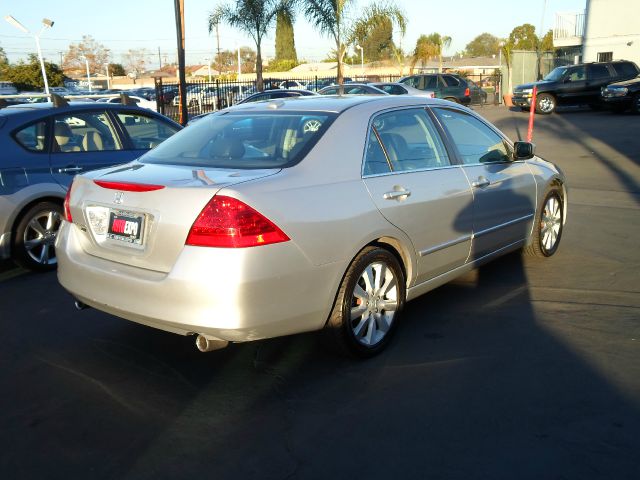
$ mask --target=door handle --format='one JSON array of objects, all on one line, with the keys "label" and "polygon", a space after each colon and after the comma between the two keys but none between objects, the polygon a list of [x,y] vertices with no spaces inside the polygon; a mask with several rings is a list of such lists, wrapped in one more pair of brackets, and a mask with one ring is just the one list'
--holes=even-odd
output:
[{"label": "door handle", "polygon": [[483,176],[480,176],[476,181],[472,182],[472,187],[477,188],[484,188],[490,185],[491,183],[490,181]]},{"label": "door handle", "polygon": [[401,200],[411,195],[411,191],[407,190],[395,190],[393,191],[384,193],[383,198],[389,200],[391,200],[396,199]]},{"label": "door handle", "polygon": [[79,172],[83,170],[83,167],[75,166],[74,167],[70,167],[60,168],[58,170],[59,173],[66,173]]}]

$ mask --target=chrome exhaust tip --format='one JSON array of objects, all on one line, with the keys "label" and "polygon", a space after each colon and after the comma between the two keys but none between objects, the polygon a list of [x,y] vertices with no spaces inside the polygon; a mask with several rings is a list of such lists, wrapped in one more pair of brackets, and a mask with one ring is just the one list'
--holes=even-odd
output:
[{"label": "chrome exhaust tip", "polygon": [[76,309],[80,311],[86,309],[91,308],[91,307],[78,300],[75,300],[74,305]]},{"label": "chrome exhaust tip", "polygon": [[228,341],[211,338],[205,336],[201,334],[198,334],[195,341],[197,349],[201,352],[208,352],[224,348],[228,345]]}]

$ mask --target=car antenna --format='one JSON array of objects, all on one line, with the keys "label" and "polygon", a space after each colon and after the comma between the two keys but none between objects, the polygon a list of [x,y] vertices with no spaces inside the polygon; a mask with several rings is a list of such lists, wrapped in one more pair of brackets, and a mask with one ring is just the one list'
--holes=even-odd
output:
[{"label": "car antenna", "polygon": [[57,108],[64,107],[68,106],[69,104],[67,100],[63,97],[57,94],[53,93],[50,94],[50,95],[53,106]]},{"label": "car antenna", "polygon": [[120,93],[120,103],[124,105],[131,105],[135,106],[137,104],[136,103],[130,96],[125,93]]}]

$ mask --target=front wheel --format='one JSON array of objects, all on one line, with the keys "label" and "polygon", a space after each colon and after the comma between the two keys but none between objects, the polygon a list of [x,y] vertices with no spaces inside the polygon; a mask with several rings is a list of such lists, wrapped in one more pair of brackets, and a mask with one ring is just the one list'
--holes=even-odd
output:
[{"label": "front wheel", "polygon": [[525,254],[542,258],[552,256],[558,249],[562,234],[564,220],[563,215],[564,215],[563,200],[561,192],[556,188],[551,188],[544,198],[540,212],[535,222],[531,242],[532,243],[523,250]]},{"label": "front wheel", "polygon": [[550,114],[554,112],[556,108],[556,100],[554,96],[546,93],[542,93],[537,95],[536,104],[536,113],[545,114]]},{"label": "front wheel", "polygon": [[370,357],[379,353],[387,346],[397,326],[399,315],[405,303],[406,288],[404,273],[397,258],[387,250],[377,247],[367,247],[360,252],[351,263],[343,279],[326,328],[327,337],[343,352],[360,357]]},{"label": "front wheel", "polygon": [[631,108],[632,112],[636,114],[640,114],[640,93],[636,93],[633,98],[632,101]]},{"label": "front wheel", "polygon": [[15,229],[15,235],[12,247],[13,256],[16,262],[26,269],[37,271],[48,271],[56,268],[57,262],[54,245],[57,234],[60,227],[63,213],[60,205],[52,202],[41,202],[29,209],[22,218]]}]

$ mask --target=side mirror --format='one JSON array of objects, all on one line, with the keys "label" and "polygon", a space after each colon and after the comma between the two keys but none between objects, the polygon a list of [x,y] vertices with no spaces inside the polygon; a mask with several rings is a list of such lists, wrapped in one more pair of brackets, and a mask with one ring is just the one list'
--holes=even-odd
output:
[{"label": "side mirror", "polygon": [[513,160],[524,160],[532,158],[534,154],[535,147],[533,143],[526,142],[522,141],[518,141],[514,143],[514,149]]}]

